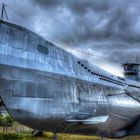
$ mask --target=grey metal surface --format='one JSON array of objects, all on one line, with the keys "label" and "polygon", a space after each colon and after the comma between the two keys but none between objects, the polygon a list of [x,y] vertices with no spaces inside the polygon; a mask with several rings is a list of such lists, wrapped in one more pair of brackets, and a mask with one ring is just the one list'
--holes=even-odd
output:
[{"label": "grey metal surface", "polygon": [[[107,72],[91,64],[84,60],[81,60],[56,46],[30,31],[19,26],[7,22],[1,21],[0,24],[0,95],[9,113],[19,122],[35,129],[56,132],[81,134],[88,135],[98,135],[108,137],[122,137],[130,134],[134,135],[137,129],[132,133],[131,128],[135,126],[135,122],[139,119],[140,111],[140,106],[139,102],[140,94],[140,88],[138,82],[130,80],[122,79]],[[140,134],[140,132],[136,133]]]}]

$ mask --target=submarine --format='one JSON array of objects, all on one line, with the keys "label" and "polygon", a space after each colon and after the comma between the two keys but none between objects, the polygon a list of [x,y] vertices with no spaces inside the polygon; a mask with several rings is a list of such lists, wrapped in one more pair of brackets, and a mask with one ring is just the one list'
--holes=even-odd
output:
[{"label": "submarine", "polygon": [[140,71],[140,64],[134,63],[128,63],[124,64],[124,69],[125,77],[120,77],[112,74],[100,68],[95,65],[88,62],[87,60],[81,59],[73,55],[51,42],[44,39],[35,33],[21,26],[0,19],[0,97],[9,113],[17,122],[37,130],[71,134],[90,135],[102,136],[110,138],[119,138],[132,135],[140,135],[140,83],[139,79]]}]

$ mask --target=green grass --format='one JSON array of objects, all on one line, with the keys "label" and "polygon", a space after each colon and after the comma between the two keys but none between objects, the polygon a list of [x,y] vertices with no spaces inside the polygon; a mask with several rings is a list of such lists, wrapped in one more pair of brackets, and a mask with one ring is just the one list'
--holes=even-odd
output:
[{"label": "green grass", "polygon": [[[25,134],[9,133],[0,133],[0,140],[53,140],[53,134],[48,132],[45,132],[42,137],[37,137],[37,138],[32,136],[31,134]],[[62,134],[58,134],[59,140],[100,140],[100,138],[99,137],[89,136],[84,136],[74,135]],[[140,140],[140,137],[125,137],[127,138],[119,139],[120,140]],[[112,140],[110,139],[104,139],[107,140]]]},{"label": "green grass", "polygon": [[[62,134],[58,134],[59,140],[100,140],[100,138],[94,136],[90,137],[92,136],[84,136],[76,135]],[[48,132],[46,133],[44,133],[44,137],[49,138],[47,139],[52,140],[53,136],[53,134]]]},{"label": "green grass", "polygon": [[29,135],[25,134],[21,134],[11,133],[0,133],[0,140],[31,140],[34,138],[32,136],[28,134]]}]

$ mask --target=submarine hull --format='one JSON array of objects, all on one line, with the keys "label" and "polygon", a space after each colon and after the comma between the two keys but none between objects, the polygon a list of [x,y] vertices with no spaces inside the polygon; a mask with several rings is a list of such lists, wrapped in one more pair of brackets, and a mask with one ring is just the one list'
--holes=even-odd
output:
[{"label": "submarine hull", "polygon": [[[125,93],[126,87],[124,82],[120,82],[115,76],[112,83],[108,83],[108,81],[103,81],[99,74],[94,76],[85,69],[82,68],[77,62],[81,61],[80,59],[59,48],[32,32],[24,28],[14,24],[2,21],[0,23],[0,95],[8,111],[13,117],[17,121],[25,125],[39,130],[57,132],[90,135],[99,135],[109,137],[117,137],[117,138],[129,135],[129,129],[136,122],[139,117],[139,112],[140,108],[139,103],[127,94]],[[109,77],[113,75],[108,74],[102,70],[95,69],[95,70]]]}]

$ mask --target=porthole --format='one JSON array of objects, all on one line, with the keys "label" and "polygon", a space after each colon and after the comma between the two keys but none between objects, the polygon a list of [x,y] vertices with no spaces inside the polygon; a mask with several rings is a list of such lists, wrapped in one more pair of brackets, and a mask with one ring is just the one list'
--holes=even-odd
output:
[{"label": "porthole", "polygon": [[84,68],[87,69],[87,67]]},{"label": "porthole", "polygon": [[82,63],[81,66],[84,66]]},{"label": "porthole", "polygon": [[48,48],[42,45],[38,45],[37,48],[38,51],[45,54],[48,54]]},{"label": "porthole", "polygon": [[87,71],[90,72],[90,70]]},{"label": "porthole", "polygon": [[94,74],[92,71],[91,74]]},{"label": "porthole", "polygon": [[78,61],[78,64],[80,64],[80,61]]}]

